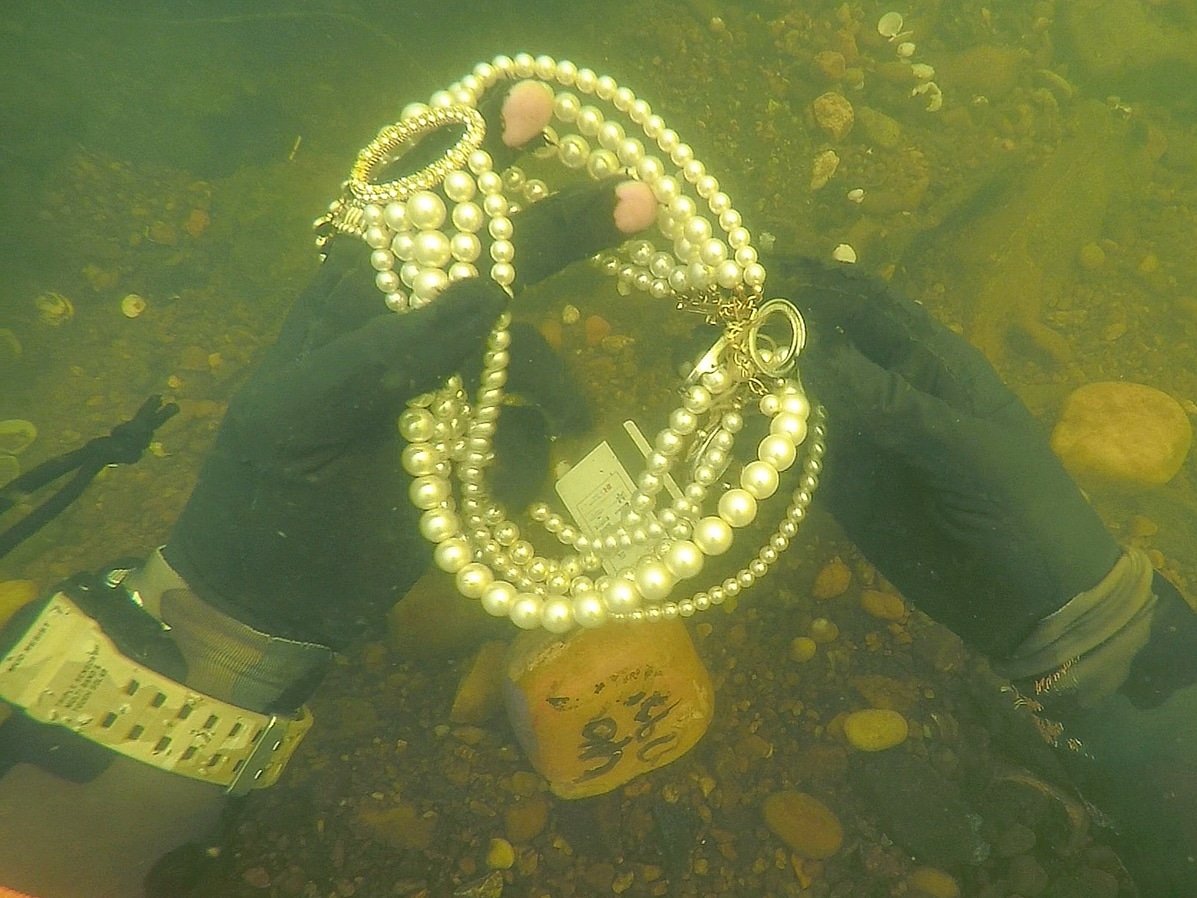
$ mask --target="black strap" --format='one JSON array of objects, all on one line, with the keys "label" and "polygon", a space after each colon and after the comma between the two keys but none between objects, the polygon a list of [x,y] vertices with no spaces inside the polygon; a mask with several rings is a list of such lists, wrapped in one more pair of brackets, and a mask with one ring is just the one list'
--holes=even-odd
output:
[{"label": "black strap", "polygon": [[106,466],[134,463],[140,459],[158,427],[179,411],[176,403],[163,404],[161,396],[155,395],[148,398],[131,419],[114,427],[108,435],[92,439],[84,446],[47,461],[14,479],[0,489],[0,514],[7,512],[19,502],[51,483],[74,471],[74,476],[55,493],[0,535],[0,558],[44,526],[81,495],[99,471]]}]

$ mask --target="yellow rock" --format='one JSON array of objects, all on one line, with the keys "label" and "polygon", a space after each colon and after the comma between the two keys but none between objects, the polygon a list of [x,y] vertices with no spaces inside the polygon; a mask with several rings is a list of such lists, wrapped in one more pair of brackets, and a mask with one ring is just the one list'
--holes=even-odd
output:
[{"label": "yellow rock", "polygon": [[937,868],[931,867],[920,867],[912,871],[907,878],[907,884],[919,898],[960,898],[961,893],[958,882],[949,874]]},{"label": "yellow rock", "polygon": [[11,580],[0,582],[0,628],[4,625],[15,612],[38,597],[40,591],[36,582],[29,580]]},{"label": "yellow rock", "polygon": [[841,848],[843,840],[843,827],[833,811],[815,797],[805,793],[794,791],[783,791],[767,796],[762,807],[763,817],[768,828],[796,853],[811,860],[820,860],[830,857]]},{"label": "yellow rock", "polygon": [[892,593],[876,590],[866,589],[861,592],[861,605],[864,611],[875,618],[896,622],[905,619],[907,610],[901,597]]},{"label": "yellow rock", "polygon": [[486,865],[492,869],[510,869],[515,863],[515,851],[510,842],[502,838],[491,838],[486,858]]},{"label": "yellow rock", "polygon": [[1051,446],[1071,474],[1083,483],[1135,487],[1157,486],[1168,482],[1183,464],[1192,443],[1192,426],[1182,406],[1166,393],[1143,384],[1120,382],[1100,382],[1079,387],[1066,399],[1058,422],[1051,435]]},{"label": "yellow rock", "polygon": [[704,735],[713,714],[714,694],[710,676],[698,656],[683,622],[675,620],[661,623],[618,624],[556,635],[541,631],[520,634],[509,649],[504,693],[510,722],[533,767],[547,780],[553,793],[564,798],[579,798],[608,792],[640,774],[661,767],[686,753]]},{"label": "yellow rock", "polygon": [[812,594],[815,599],[824,600],[842,595],[848,588],[851,582],[852,576],[850,568],[840,557],[836,556],[829,560],[817,573],[812,589]]},{"label": "yellow rock", "polygon": [[790,646],[790,658],[799,663],[805,663],[813,659],[817,651],[817,644],[814,640],[807,636],[799,636],[792,640]]},{"label": "yellow rock", "polygon": [[894,747],[905,741],[909,733],[909,727],[905,718],[898,712],[886,709],[866,709],[845,714],[842,723],[845,738],[853,747],[863,751],[880,751]]}]

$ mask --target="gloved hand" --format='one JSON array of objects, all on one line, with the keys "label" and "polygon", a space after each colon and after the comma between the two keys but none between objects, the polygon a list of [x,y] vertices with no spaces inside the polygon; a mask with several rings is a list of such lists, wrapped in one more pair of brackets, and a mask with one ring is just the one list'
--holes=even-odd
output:
[{"label": "gloved hand", "polygon": [[[409,480],[398,463],[400,444],[395,422],[406,400],[438,385],[481,353],[485,335],[505,303],[503,292],[486,278],[455,283],[425,309],[396,316],[384,308],[365,245],[339,237],[313,284],[304,292],[256,373],[234,400],[195,491],[168,541],[165,557],[199,595],[242,620],[273,634],[340,647],[377,621],[423,570],[431,554],[416,530],[417,517],[407,498]],[[559,193],[514,216],[517,291],[651,223],[656,206],[646,185],[605,182]],[[524,391],[556,424],[569,426],[569,409],[578,407],[559,364],[531,328],[513,335],[510,391]],[[536,426],[526,411],[501,415],[495,451]]]},{"label": "gloved hand", "polygon": [[1074,596],[1094,586],[1111,570],[1121,553],[1118,546],[1051,451],[1040,424],[1004,384],[979,351],[932,318],[920,305],[896,296],[885,284],[860,277],[852,268],[828,268],[810,260],[784,260],[771,268],[808,320],[812,343],[803,354],[803,375],[812,394],[828,408],[828,461],[820,496],[848,534],[880,571],[926,613],[950,627],[973,647],[998,658],[1014,650],[1038,622]]},{"label": "gloved hand", "polygon": [[[484,337],[507,302],[507,295],[485,278],[456,283],[427,308],[398,316],[388,311],[374,282],[368,246],[340,237],[250,379],[233,399],[211,454],[163,553],[198,598],[267,634],[339,648],[376,620],[421,572],[432,554],[417,532],[395,419],[408,398],[436,387],[483,350]],[[57,775],[40,762],[82,741],[63,728],[9,720],[0,731],[0,885],[17,886],[43,897],[182,895],[197,845],[209,845],[227,797],[219,786],[174,775],[89,745],[79,748],[102,756],[96,770],[75,766],[76,783]],[[656,203],[647,185],[607,182],[565,190],[514,217],[516,291],[653,223]],[[508,391],[523,391],[531,410],[504,410],[495,440],[496,453],[533,451],[551,428],[578,425],[577,405],[562,367],[532,329],[513,330]],[[501,167],[546,124],[552,107],[545,102],[528,123],[528,107],[512,103],[519,86],[482,109],[491,125],[488,149]],[[38,728],[48,744],[31,746],[28,728]],[[146,873],[164,856],[149,877],[160,885],[145,893]]]},{"label": "gloved hand", "polygon": [[[910,601],[996,661],[1040,657],[1043,647],[1071,646],[1055,669],[1024,670],[1049,686],[1039,696],[1045,714],[1064,726],[1058,743],[1080,749],[1061,753],[1084,795],[1110,816],[1118,833],[1120,850],[1145,897],[1188,898],[1197,895],[1197,830],[1192,816],[1197,790],[1197,616],[1170,584],[1132,553],[1124,555],[1052,452],[1041,427],[976,349],[930,316],[922,307],[850,269],[793,258],[771,264],[771,271],[807,317],[813,340],[803,356],[803,373],[814,397],[828,409],[828,453],[820,498],[868,558]],[[1104,634],[1086,645],[1085,631]]]}]

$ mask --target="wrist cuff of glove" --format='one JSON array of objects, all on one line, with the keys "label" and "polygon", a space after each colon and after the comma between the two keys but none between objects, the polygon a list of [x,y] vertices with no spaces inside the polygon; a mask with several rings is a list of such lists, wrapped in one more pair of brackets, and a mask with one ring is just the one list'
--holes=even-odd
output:
[{"label": "wrist cuff of glove", "polygon": [[122,584],[133,600],[170,630],[171,639],[187,662],[187,685],[232,703],[255,710],[292,709],[299,706],[323,676],[334,655],[330,647],[285,638],[258,631],[199,598],[165,559],[161,550],[156,550],[141,568],[131,572]]},{"label": "wrist cuff of glove", "polygon": [[998,669],[1016,683],[1024,695],[1033,695],[1041,704],[1050,705],[1056,696],[1080,707],[1091,707],[1120,688],[1126,682],[1136,655],[1149,642],[1157,597],[1152,587],[1154,571],[1144,551],[1127,549],[1104,579],[1091,589],[1076,596],[1051,615],[1043,619],[1010,656],[997,664]]}]

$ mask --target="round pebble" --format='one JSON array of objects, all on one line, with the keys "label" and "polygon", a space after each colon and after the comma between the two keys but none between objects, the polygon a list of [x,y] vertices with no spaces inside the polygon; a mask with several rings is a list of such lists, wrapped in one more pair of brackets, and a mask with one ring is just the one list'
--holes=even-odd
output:
[{"label": "round pebble", "polygon": [[492,869],[510,869],[515,863],[515,853],[512,844],[503,838],[491,838],[486,857],[486,865]]},{"label": "round pebble", "polygon": [[817,643],[811,638],[804,636],[800,636],[793,639],[790,644],[790,649],[789,653],[791,660],[800,663],[805,663],[813,659],[817,651]]},{"label": "round pebble", "polygon": [[1166,483],[1181,469],[1192,443],[1193,427],[1180,403],[1163,391],[1143,384],[1119,381],[1093,383],[1080,387],[1066,398],[1060,418],[1051,435],[1051,446],[1071,474],[1083,483],[1096,483],[1126,487],[1153,487]]},{"label": "round pebble", "polygon": [[817,573],[812,589],[812,594],[815,599],[824,600],[836,597],[843,594],[849,587],[852,577],[851,568],[838,556],[829,560]]},{"label": "round pebble", "polygon": [[861,594],[861,605],[863,610],[871,616],[883,620],[896,622],[903,620],[906,616],[906,607],[900,596],[890,593],[877,590],[863,590]]},{"label": "round pebble", "polygon": [[921,898],[958,898],[961,894],[959,885],[953,876],[944,871],[934,867],[919,867],[912,871],[907,878],[907,884],[914,893]]},{"label": "round pebble", "polygon": [[812,860],[825,859],[835,854],[843,844],[843,828],[834,812],[818,799],[806,793],[791,791],[782,791],[768,796],[763,803],[762,810],[765,822],[769,829],[797,854]]},{"label": "round pebble", "polygon": [[905,741],[909,734],[909,727],[905,718],[898,712],[886,709],[865,709],[847,714],[843,720],[843,728],[845,736],[850,745],[859,750],[872,752],[885,750],[898,745]]},{"label": "round pebble", "polygon": [[838,637],[839,633],[839,628],[834,622],[827,618],[823,617],[819,617],[812,620],[808,631],[810,639],[817,643],[827,643],[835,641]]}]

